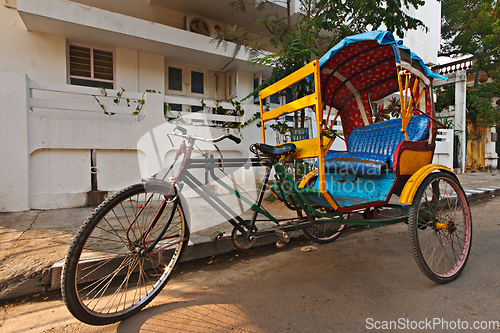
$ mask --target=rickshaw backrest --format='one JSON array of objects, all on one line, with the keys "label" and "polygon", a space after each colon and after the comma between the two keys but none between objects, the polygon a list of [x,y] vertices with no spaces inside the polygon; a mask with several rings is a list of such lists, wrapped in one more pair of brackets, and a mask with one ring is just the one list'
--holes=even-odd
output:
[{"label": "rickshaw backrest", "polygon": [[[405,136],[401,131],[401,118],[398,118],[357,128],[350,133],[348,140],[348,151],[338,151],[330,150],[325,157],[325,169],[329,172],[336,172],[344,170],[362,176],[380,176],[383,169],[394,170],[394,158],[395,152],[399,144],[405,140]],[[429,134],[429,128],[430,122],[429,118],[423,115],[417,115],[412,117],[408,126],[407,130],[409,141],[427,141]]]},{"label": "rickshaw backrest", "polygon": [[[393,156],[396,148],[401,142],[405,140],[405,136],[401,131],[401,118],[397,118],[377,123],[354,129],[349,136],[347,148],[349,152],[358,152],[378,154],[389,157],[391,166],[393,162]],[[415,115],[411,119],[407,129],[409,141],[424,141],[428,139],[430,122],[429,118],[423,115]]]}]

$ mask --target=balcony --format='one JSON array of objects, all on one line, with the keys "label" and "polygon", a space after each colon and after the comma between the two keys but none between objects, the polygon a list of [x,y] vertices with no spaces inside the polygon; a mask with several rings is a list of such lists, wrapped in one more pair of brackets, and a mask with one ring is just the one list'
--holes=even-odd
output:
[{"label": "balcony", "polygon": [[30,31],[65,37],[68,41],[127,48],[165,56],[170,61],[188,64],[214,70],[218,70],[223,67],[234,57],[233,64],[245,71],[254,73],[263,71],[261,67],[247,64],[248,55],[242,48],[239,52],[235,52],[237,47],[235,43],[228,43],[227,50],[221,47],[217,48],[215,44],[210,43],[213,38],[185,30],[118,13],[65,0],[17,0],[18,11],[26,27]]}]

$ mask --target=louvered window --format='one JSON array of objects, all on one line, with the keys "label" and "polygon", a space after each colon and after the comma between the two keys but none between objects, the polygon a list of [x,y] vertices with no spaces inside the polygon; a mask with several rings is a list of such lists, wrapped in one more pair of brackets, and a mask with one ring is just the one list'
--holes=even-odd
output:
[{"label": "louvered window", "polygon": [[113,52],[76,45],[69,45],[69,83],[73,85],[89,86],[94,87],[101,87],[109,89],[114,89]]}]

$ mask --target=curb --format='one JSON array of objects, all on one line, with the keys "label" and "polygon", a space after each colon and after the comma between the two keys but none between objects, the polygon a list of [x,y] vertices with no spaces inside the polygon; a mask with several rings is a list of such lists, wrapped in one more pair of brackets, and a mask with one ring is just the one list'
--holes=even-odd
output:
[{"label": "curb", "polygon": [[[225,237],[217,241],[209,241],[192,244],[186,248],[180,261],[181,263],[229,253],[235,251],[235,249],[229,237]],[[51,266],[46,277],[48,289],[45,291],[55,291],[61,289],[61,277],[64,260],[61,260]],[[273,235],[260,238],[258,238],[254,247],[269,245],[275,243],[279,238]],[[302,237],[302,233],[299,231],[293,231],[288,233],[291,239],[296,239]]]},{"label": "curb", "polygon": [[[48,291],[55,291],[60,290],[62,268],[64,264],[64,260],[60,260],[54,264],[49,268],[44,269],[39,279],[30,279],[21,282],[2,295],[0,295],[0,301],[2,302],[13,299],[41,293]],[[200,259],[229,253],[235,250],[229,237],[225,237],[216,242],[208,241],[193,244],[187,247],[181,259],[181,263]],[[468,199],[469,203],[494,196],[500,196],[500,186],[486,186],[471,190],[464,190]],[[258,239],[255,247],[267,245],[275,243],[278,238],[275,236],[266,236]],[[294,239],[302,237],[302,233],[299,231],[289,232],[290,237]]]},{"label": "curb", "polygon": [[494,196],[500,196],[500,186],[486,186],[488,187],[484,187],[478,188],[474,190],[464,190],[469,201],[470,202],[476,201],[480,200],[484,198],[488,198]]}]

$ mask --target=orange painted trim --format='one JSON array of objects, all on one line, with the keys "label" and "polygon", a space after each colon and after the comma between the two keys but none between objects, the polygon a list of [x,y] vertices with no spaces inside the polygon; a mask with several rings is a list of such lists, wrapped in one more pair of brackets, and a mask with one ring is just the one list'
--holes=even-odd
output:
[{"label": "orange painted trim", "polygon": [[[325,192],[321,192],[322,195],[327,201],[334,210],[338,210],[339,206],[337,204],[333,199],[329,192],[326,189]],[[324,182],[323,185],[325,185]]]}]

